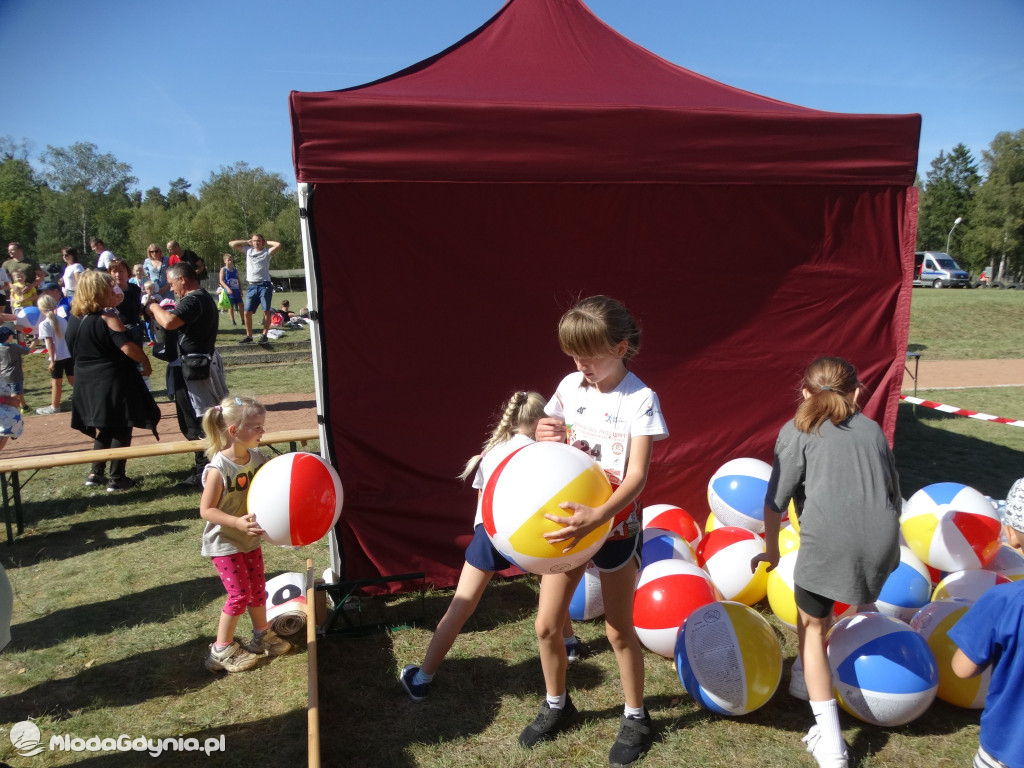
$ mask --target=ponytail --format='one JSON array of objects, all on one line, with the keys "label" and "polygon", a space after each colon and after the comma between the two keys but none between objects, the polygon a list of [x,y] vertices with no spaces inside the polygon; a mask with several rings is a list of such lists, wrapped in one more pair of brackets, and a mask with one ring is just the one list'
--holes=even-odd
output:
[{"label": "ponytail", "polygon": [[228,431],[229,426],[242,427],[250,416],[265,414],[265,406],[254,398],[242,396],[229,396],[221,401],[221,403],[206,410],[202,419],[201,426],[206,436],[205,440],[206,444],[205,455],[212,460],[218,453],[228,447],[230,435]]},{"label": "ponytail", "polygon": [[834,357],[822,357],[811,363],[805,371],[800,388],[809,395],[798,406],[794,422],[797,429],[805,433],[819,433],[821,424],[828,420],[837,425],[849,419],[858,409],[854,397],[857,390],[862,386],[858,380],[856,369],[845,359]]},{"label": "ponytail", "polygon": [[459,477],[463,482],[475,473],[484,454],[498,445],[510,439],[524,427],[530,426],[529,434],[532,439],[537,421],[545,415],[544,409],[546,402],[542,395],[536,392],[518,391],[511,396],[500,419],[482,448],[480,453],[470,458]]},{"label": "ponytail", "polygon": [[47,321],[49,321],[54,330],[54,334],[56,338],[63,338],[63,332],[55,312],[57,304],[53,297],[47,295],[40,297],[37,301],[37,306],[44,314]]}]

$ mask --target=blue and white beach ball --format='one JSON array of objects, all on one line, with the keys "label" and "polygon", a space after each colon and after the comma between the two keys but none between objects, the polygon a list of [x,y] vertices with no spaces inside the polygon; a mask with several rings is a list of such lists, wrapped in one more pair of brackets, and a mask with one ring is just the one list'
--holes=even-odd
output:
[{"label": "blue and white beach ball", "polygon": [[935,656],[925,639],[901,620],[878,613],[859,613],[836,622],[826,637],[827,656],[833,675],[834,692],[839,705],[850,714],[868,723],[885,727],[902,725],[915,719],[926,711],[936,696],[939,674]]},{"label": "blue and white beach ball", "polygon": [[575,621],[596,619],[604,614],[604,604],[599,571],[592,563],[588,563],[571,599],[569,609],[570,618]]},{"label": "blue and white beach ball", "polygon": [[900,563],[887,579],[875,604],[879,612],[896,618],[908,623],[918,610],[928,603],[931,598],[931,577],[925,564],[906,546],[900,546]]},{"label": "blue and white beach ball", "polygon": [[759,533],[764,531],[763,511],[766,493],[771,472],[771,466],[760,460],[752,458],[739,458],[727,462],[715,472],[708,484],[708,502],[712,513],[722,526],[737,526]]}]

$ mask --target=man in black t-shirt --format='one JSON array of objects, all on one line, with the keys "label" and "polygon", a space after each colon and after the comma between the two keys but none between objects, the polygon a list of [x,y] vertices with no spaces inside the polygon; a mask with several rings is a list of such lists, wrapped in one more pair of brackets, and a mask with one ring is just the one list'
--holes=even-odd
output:
[{"label": "man in black t-shirt", "polygon": [[[206,290],[200,287],[194,268],[186,262],[180,262],[167,269],[168,282],[177,297],[176,307],[169,311],[160,306],[157,300],[147,303],[145,313],[168,331],[176,332],[180,357],[169,364],[167,370],[167,388],[175,403],[180,428],[186,439],[195,440],[205,437],[201,426],[202,416],[208,408],[218,405],[228,393],[222,362],[215,348],[219,319],[219,312],[214,299]],[[200,485],[203,466],[207,463],[204,453],[198,452],[196,456],[196,467],[192,474],[182,482],[186,485]]]}]

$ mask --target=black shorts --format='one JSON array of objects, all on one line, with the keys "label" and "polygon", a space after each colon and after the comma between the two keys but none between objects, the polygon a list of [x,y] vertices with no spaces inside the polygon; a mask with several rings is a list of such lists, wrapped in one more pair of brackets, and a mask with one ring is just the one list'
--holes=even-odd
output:
[{"label": "black shorts", "polygon": [[56,380],[61,380],[66,374],[69,378],[73,376],[73,358],[66,358],[66,359],[55,361],[53,369],[50,373],[51,379]]},{"label": "black shorts", "polygon": [[640,536],[635,534],[625,539],[608,539],[591,559],[599,572],[615,572],[624,567],[634,557],[639,563],[639,552]]},{"label": "black shorts", "polygon": [[494,572],[504,570],[512,564],[494,547],[482,524],[475,527],[474,536],[465,552],[465,561],[481,571]]},{"label": "black shorts", "polygon": [[794,593],[796,606],[810,616],[817,619],[824,619],[830,616],[833,610],[835,601],[831,599],[809,591],[795,584],[794,587]]}]

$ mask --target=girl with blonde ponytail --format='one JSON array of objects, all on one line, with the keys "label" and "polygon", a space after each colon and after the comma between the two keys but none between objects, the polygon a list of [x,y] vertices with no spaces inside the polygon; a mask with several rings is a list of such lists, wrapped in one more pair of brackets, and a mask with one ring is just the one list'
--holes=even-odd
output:
[{"label": "girl with blonde ponytail", "polygon": [[[466,560],[450,606],[435,631],[421,666],[406,665],[400,675],[400,682],[413,701],[420,702],[427,698],[432,680],[439,666],[453,645],[466,621],[473,613],[494,573],[510,567],[511,563],[493,547],[483,527],[480,497],[490,475],[502,460],[518,449],[533,442],[537,423],[545,414],[546,399],[538,393],[521,391],[513,394],[506,403],[501,416],[480,453],[469,460],[460,476],[463,480],[473,477],[473,487],[479,490],[473,538],[466,551]],[[564,630],[567,646],[574,644],[577,658],[579,642],[572,633],[567,615]]]},{"label": "girl with blonde ponytail", "polygon": [[839,768],[848,765],[847,747],[842,736],[824,642],[836,600],[856,606],[874,603],[890,573],[899,565],[899,520],[901,497],[894,457],[880,427],[860,413],[858,402],[865,392],[854,367],[841,357],[821,357],[806,367],[801,383],[802,400],[793,419],[783,426],[778,436],[764,510],[766,553],[753,558],[752,569],[762,560],[772,569],[779,563],[778,532],[782,512],[794,500],[800,524],[800,543],[794,573],[794,591],[798,613],[799,656],[791,672],[790,694],[809,701],[816,723],[802,740],[819,765]]},{"label": "girl with blonde ponytail", "polygon": [[63,379],[66,375],[70,386],[74,385],[72,356],[65,337],[67,320],[56,314],[57,302],[52,296],[44,295],[37,300],[37,306],[44,315],[38,326],[38,338],[44,341],[51,379],[51,405],[36,409],[37,414],[44,415],[54,414],[60,412]]}]

